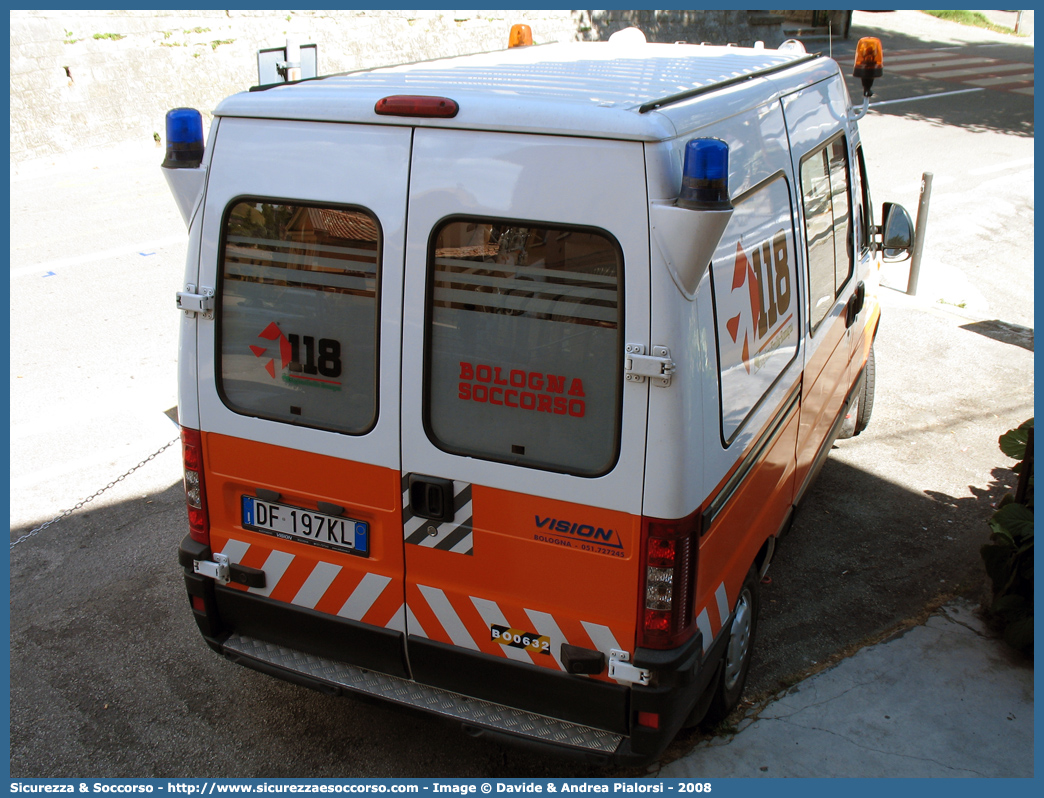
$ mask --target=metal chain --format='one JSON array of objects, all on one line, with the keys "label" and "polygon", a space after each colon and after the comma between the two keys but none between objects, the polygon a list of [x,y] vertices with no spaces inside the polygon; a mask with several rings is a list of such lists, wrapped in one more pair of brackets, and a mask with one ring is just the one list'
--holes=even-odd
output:
[{"label": "metal chain", "polygon": [[62,512],[54,518],[35,528],[10,543],[10,549],[41,532],[58,521],[68,516],[112,488],[176,443],[180,440],[180,436],[170,441],[155,452],[140,462],[125,473],[112,481],[92,495],[80,501],[72,507]]}]

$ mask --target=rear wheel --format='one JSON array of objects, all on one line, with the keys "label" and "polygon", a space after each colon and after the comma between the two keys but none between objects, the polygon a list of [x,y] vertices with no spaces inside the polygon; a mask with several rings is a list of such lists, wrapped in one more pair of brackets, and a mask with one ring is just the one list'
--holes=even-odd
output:
[{"label": "rear wheel", "polygon": [[759,574],[756,566],[752,566],[745,579],[735,606],[725,654],[719,667],[719,672],[709,705],[703,721],[705,725],[714,725],[725,719],[738,704],[744,688],[749,670],[756,633],[760,605],[759,592]]}]

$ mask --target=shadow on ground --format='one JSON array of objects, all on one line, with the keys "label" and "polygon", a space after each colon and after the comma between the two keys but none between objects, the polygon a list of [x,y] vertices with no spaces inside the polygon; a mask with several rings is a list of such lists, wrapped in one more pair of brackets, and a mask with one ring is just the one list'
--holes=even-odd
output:
[{"label": "shadow on ground", "polygon": [[962,329],[972,331],[989,338],[1020,347],[1029,351],[1034,351],[1034,329],[995,319],[971,323],[962,325]]},{"label": "shadow on ground", "polygon": [[[207,649],[192,620],[177,564],[176,547],[186,528],[181,484],[156,495],[71,516],[11,552],[11,774],[16,777],[188,777],[218,772],[227,777],[539,777],[641,775],[644,771],[605,770],[567,759],[467,737],[457,725],[381,704],[327,696],[232,665]],[[998,469],[991,484],[966,498],[917,494],[831,457],[782,542],[762,592],[762,616],[747,695],[769,694],[836,656],[918,614],[937,596],[973,592],[984,580],[978,554],[992,504],[1014,484],[1011,473]],[[667,754],[668,761],[692,747],[701,735],[683,732]]]}]

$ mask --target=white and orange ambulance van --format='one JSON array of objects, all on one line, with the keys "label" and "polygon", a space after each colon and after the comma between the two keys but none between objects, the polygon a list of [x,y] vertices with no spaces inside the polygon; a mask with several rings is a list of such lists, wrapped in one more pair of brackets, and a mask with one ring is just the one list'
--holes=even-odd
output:
[{"label": "white and orange ambulance van", "polygon": [[[837,64],[792,42],[774,49],[649,43],[633,28],[606,42],[536,46],[276,85],[232,96],[219,105],[204,149],[200,116],[187,108],[170,112],[165,172],[190,230],[180,344],[180,411],[190,532],[179,549],[191,610],[208,645],[234,662],[333,694],[363,693],[456,719],[469,731],[572,750],[603,761],[632,762],[657,757],[681,727],[728,714],[744,687],[757,625],[759,586],[780,535],[836,438],[864,428],[873,404],[873,344],[880,317],[874,290],[883,253],[900,257],[911,245],[911,218],[896,205],[875,225],[854,109]],[[879,45],[856,65],[867,81],[880,72]]]}]

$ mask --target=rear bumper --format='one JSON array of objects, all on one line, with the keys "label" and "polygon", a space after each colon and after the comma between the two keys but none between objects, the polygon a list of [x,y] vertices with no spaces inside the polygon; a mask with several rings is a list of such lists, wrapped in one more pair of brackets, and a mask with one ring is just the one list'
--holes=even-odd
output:
[{"label": "rear bumper", "polygon": [[336,692],[343,690],[377,697],[399,705],[416,708],[473,726],[531,740],[610,756],[619,746],[623,735],[551,718],[429,686],[415,681],[363,669],[349,664],[322,658],[234,633],[222,645],[226,657],[241,664],[278,675],[294,675],[297,682]]},{"label": "rear bumper", "polygon": [[[222,586],[192,572],[191,561],[208,557],[205,548],[187,538],[179,552],[188,594],[203,600],[192,609],[201,633],[213,649],[234,662],[333,695],[352,693],[370,696],[460,722],[474,736],[500,737],[605,763],[632,764],[654,760],[673,739],[713,676],[717,659],[703,656],[700,634],[679,649],[664,652],[639,649],[634,656],[634,665],[651,670],[655,686],[616,684],[536,667],[415,637],[408,640],[403,634],[333,617]],[[638,724],[639,712],[657,717],[656,728]]]}]

